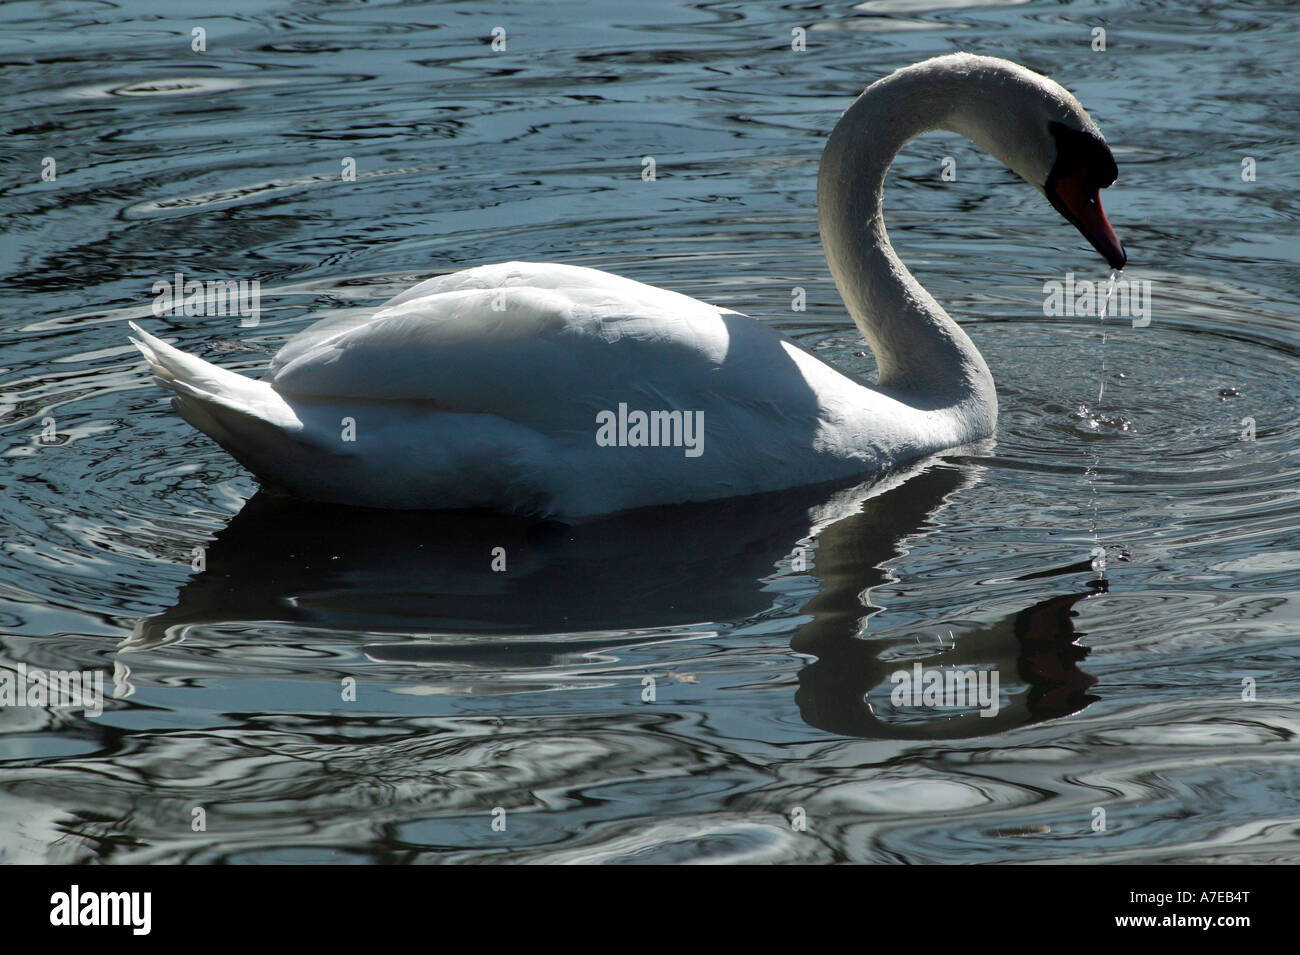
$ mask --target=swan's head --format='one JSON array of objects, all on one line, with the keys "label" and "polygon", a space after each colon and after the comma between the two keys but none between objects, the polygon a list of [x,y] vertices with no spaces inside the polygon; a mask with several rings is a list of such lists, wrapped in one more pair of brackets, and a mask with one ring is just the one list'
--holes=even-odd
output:
[{"label": "swan's head", "polygon": [[958,54],[929,61],[957,74],[966,96],[955,98],[947,127],[967,136],[1045,194],[1055,209],[1076,227],[1113,268],[1124,268],[1127,256],[1102,207],[1099,191],[1117,180],[1117,164],[1098,127],[1075,97],[1057,82],[1004,59]]}]

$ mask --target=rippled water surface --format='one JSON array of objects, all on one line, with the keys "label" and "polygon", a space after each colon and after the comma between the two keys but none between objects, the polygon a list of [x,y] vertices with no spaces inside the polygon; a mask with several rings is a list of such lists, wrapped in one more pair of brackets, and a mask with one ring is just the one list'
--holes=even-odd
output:
[{"label": "rippled water surface", "polygon": [[[1300,343],[1295,57],[1300,16],[1290,3],[873,2],[855,5],[551,3],[232,3],[223,17],[186,4],[6,3],[0,10],[4,99],[0,343],[0,667],[98,670],[108,699],[98,719],[68,707],[0,706],[0,859],[7,861],[1295,861],[1299,859]],[[1103,127],[1122,171],[1104,200],[1131,257],[1124,279],[1151,283],[1150,319],[1044,316],[1044,282],[1107,277],[1100,260],[1038,194],[964,140],[942,133],[909,144],[890,173],[886,213],[899,254],[978,342],[998,380],[1002,414],[996,438],[941,455],[880,482],[644,513],[570,527],[464,514],[387,514],[290,502],[267,495],[223,452],[173,414],[124,335],[129,318],[226,367],[257,374],[277,346],[316,317],[370,307],[418,279],[506,259],[558,260],[608,269],[756,315],[837,365],[869,376],[873,365],[838,299],[817,243],[814,178],[823,138],[857,91],[891,68],[959,48],[1020,60],[1071,87]],[[998,715],[895,707],[889,674],[917,663],[999,672]],[[151,315],[152,284],[173,274],[261,281],[262,320]],[[490,570],[492,547],[510,555],[506,573]]]}]

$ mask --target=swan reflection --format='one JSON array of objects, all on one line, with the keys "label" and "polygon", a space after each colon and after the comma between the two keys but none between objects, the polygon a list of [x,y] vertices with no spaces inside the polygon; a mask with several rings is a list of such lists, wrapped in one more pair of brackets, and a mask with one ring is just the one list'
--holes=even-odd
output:
[{"label": "swan reflection", "polygon": [[[791,640],[791,649],[814,658],[799,671],[795,703],[807,724],[836,734],[872,738],[948,738],[987,735],[1016,725],[1068,715],[1091,703],[1094,678],[1078,669],[1088,650],[1077,645],[1071,608],[1094,592],[1049,594],[1023,610],[952,640],[908,643],[904,635],[867,633],[867,621],[882,608],[871,606],[868,592],[888,579],[885,563],[899,556],[902,542],[922,534],[947,497],[973,479],[972,466],[933,464],[867,486],[813,488],[704,504],[648,509],[574,525],[538,522],[485,513],[380,511],[318,504],[258,492],[208,546],[205,569],[184,584],[173,607],[140,620],[121,650],[140,652],[184,639],[190,628],[266,623],[358,636],[371,661],[414,667],[488,668],[518,672],[570,664],[591,664],[594,653],[617,657],[619,647],[645,644],[657,629],[733,623],[770,611],[784,580],[809,575],[820,584]],[[1001,682],[996,713],[891,706],[891,675],[919,663],[931,668],[995,671]]]}]

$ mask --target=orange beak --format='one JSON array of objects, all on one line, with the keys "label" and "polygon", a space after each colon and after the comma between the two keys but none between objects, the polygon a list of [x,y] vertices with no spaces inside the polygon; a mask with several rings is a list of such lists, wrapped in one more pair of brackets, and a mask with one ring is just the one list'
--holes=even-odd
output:
[{"label": "orange beak", "polygon": [[1126,252],[1105,215],[1100,198],[1099,189],[1088,176],[1085,170],[1072,175],[1050,181],[1045,191],[1052,204],[1066,219],[1072,223],[1113,268],[1123,269],[1127,260]]}]

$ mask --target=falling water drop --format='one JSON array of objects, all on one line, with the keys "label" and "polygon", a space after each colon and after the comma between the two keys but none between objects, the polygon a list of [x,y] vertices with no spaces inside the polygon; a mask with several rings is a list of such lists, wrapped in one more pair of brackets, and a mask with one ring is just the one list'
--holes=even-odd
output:
[{"label": "falling water drop", "polygon": [[[1095,444],[1091,453],[1091,463],[1085,467],[1085,480],[1089,487],[1090,507],[1089,532],[1093,542],[1091,566],[1104,584],[1106,569],[1105,550],[1100,541],[1099,526],[1099,509],[1096,484],[1100,467],[1100,456]],[[1106,332],[1104,322],[1114,293],[1117,276],[1117,271],[1111,270],[1107,290],[1099,311],[1099,364],[1098,415],[1100,415],[1100,405],[1104,395],[1106,366],[1105,361]]]}]

